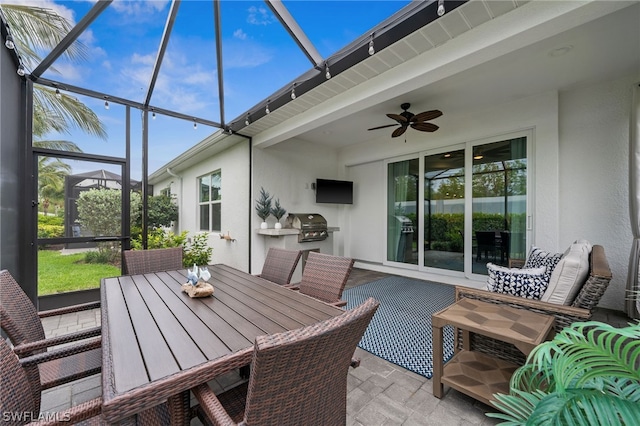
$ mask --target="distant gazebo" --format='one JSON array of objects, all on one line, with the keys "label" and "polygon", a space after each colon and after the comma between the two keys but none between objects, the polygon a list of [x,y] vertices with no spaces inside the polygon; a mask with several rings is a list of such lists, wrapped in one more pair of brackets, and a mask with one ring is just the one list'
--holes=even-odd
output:
[{"label": "distant gazebo", "polygon": [[[95,171],[65,176],[65,232],[67,237],[77,237],[84,236],[81,228],[78,222],[78,211],[76,202],[82,192],[94,189],[122,189],[122,177],[118,174],[101,169]],[[130,180],[131,190],[140,191],[142,187],[141,181]]]}]

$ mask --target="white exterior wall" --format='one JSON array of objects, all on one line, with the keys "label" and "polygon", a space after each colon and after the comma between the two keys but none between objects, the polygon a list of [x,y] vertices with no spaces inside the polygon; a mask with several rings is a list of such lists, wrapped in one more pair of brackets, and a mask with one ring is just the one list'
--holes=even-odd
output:
[{"label": "white exterior wall", "polygon": [[[262,186],[276,199],[280,198],[280,203],[287,213],[281,221],[284,225],[286,216],[290,213],[319,213],[326,219],[329,227],[341,226],[341,216],[352,207],[350,205],[315,204],[315,192],[311,187],[317,178],[336,179],[344,179],[344,171],[338,167],[338,159],[336,151],[299,140],[292,140],[267,148],[253,150],[253,203],[251,207],[253,236],[252,255],[252,272],[260,273],[265,258],[269,236],[257,235],[261,220],[255,212],[255,201],[258,197]],[[343,254],[341,230],[333,233],[333,254]],[[272,215],[267,220],[270,229],[274,227],[275,219]]]},{"label": "white exterior wall", "polygon": [[629,151],[629,120],[631,109],[631,85],[638,82],[639,74],[565,92],[560,97],[560,202],[559,207],[560,225],[559,246],[566,247],[577,238],[584,238],[595,243],[603,245],[613,274],[612,282],[600,301],[600,306],[624,311],[625,288],[632,238],[629,215],[629,188],[628,179]]},{"label": "white exterior wall", "polygon": [[249,149],[248,142],[237,144],[185,170],[176,172],[181,178],[174,177],[154,184],[154,191],[156,195],[170,184],[172,193],[181,205],[178,232],[185,230],[189,232],[189,237],[199,232],[198,211],[198,178],[202,176],[220,169],[222,173],[222,200],[221,219],[222,233],[230,235],[236,241],[232,242],[221,239],[218,232],[212,232],[209,236],[209,245],[214,248],[211,263],[223,263],[241,270],[248,272],[249,268],[248,255],[250,242],[248,209],[249,209],[250,186]]}]

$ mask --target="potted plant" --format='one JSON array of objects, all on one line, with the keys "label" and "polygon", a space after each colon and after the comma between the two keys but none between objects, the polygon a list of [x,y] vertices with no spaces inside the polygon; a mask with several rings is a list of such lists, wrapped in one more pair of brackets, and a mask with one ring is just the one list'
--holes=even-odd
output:
[{"label": "potted plant", "polygon": [[626,425],[637,424],[640,414],[640,322],[619,329],[600,322],[583,322],[567,327],[551,341],[538,345],[530,354],[525,365],[517,370],[511,378],[510,395],[496,394],[492,404],[503,413],[488,413],[487,416],[505,420],[501,425],[554,425],[558,424],[595,425]]},{"label": "potted plant", "polygon": [[258,215],[262,220],[260,227],[262,229],[269,228],[265,220],[271,215],[272,199],[273,197],[262,187],[261,187],[259,199],[256,202],[256,206],[255,208]]},{"label": "potted plant", "polygon": [[282,228],[282,224],[280,222],[281,218],[286,214],[286,210],[280,205],[279,200],[280,199],[276,199],[274,205],[271,209],[271,213],[276,219],[275,229],[280,229]]}]

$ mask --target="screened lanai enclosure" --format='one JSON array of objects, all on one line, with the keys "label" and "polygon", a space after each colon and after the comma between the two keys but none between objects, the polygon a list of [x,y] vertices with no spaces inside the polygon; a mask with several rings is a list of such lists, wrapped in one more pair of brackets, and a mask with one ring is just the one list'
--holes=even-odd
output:
[{"label": "screened lanai enclosure", "polygon": [[[103,271],[92,277],[90,287],[99,285],[99,277],[120,274],[121,251],[132,247],[132,193],[141,195],[141,220],[139,237],[143,247],[148,245],[148,174],[204,139],[226,137],[229,144],[251,144],[251,135],[264,128],[268,115],[445,13],[443,1],[412,2],[408,1],[367,2],[366,13],[354,14],[345,9],[363,5],[359,2],[235,1],[189,1],[153,2],[100,0],[96,2],[55,1],[47,4],[47,9],[14,7],[8,2],[0,5],[2,16],[2,98],[20,106],[10,113],[3,110],[3,204],[14,207],[4,214],[20,219],[21,228],[3,233],[3,267],[10,268],[34,302],[58,259],[53,252],[62,247],[88,251],[106,243],[117,253]],[[117,194],[111,199],[84,200],[84,210],[89,212],[86,204],[109,205],[82,216],[79,192],[88,193],[105,189]],[[97,170],[110,177],[98,184],[71,183],[73,176],[85,176]],[[73,253],[76,276],[94,257]],[[44,15],[53,25],[39,34],[31,24]],[[465,1],[447,1],[446,11],[454,10]],[[99,223],[90,226],[88,216]],[[170,185],[162,191],[172,194]]]}]

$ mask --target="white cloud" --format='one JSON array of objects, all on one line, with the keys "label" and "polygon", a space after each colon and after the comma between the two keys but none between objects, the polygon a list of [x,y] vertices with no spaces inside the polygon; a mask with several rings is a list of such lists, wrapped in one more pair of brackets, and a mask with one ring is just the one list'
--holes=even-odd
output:
[{"label": "white cloud", "polygon": [[155,57],[153,54],[141,55],[137,53],[134,53],[131,58],[131,62],[134,64],[140,64],[153,66],[155,62]]},{"label": "white cloud", "polygon": [[[155,83],[151,104],[182,112],[198,115],[211,108],[209,96],[203,96],[203,92],[211,94],[214,90],[216,74],[214,70],[194,62],[193,58],[189,58],[182,52],[174,50],[168,50],[165,55],[162,66]],[[127,65],[121,71],[122,81],[126,81],[126,90],[131,98],[140,96],[140,89],[144,94],[148,88],[155,59],[154,53],[146,55],[137,53],[130,57]]]},{"label": "white cloud", "polygon": [[106,60],[102,62],[102,67],[107,70],[112,70],[112,65],[110,61]]},{"label": "white cloud", "polygon": [[247,39],[247,35],[242,29],[238,29],[234,31],[233,36],[233,37],[238,39],[241,40],[245,40]]},{"label": "white cloud", "polygon": [[224,62],[225,68],[253,68],[269,62],[273,59],[273,55],[272,50],[264,46],[255,43],[247,42],[239,42],[230,40],[225,42],[225,55]]},{"label": "white cloud", "polygon": [[274,16],[270,13],[267,8],[260,6],[261,7],[251,6],[248,10],[247,22],[253,25],[268,25],[276,21]]},{"label": "white cloud", "polygon": [[209,72],[203,71],[197,72],[190,72],[184,77],[183,81],[188,84],[195,84],[197,85],[211,83],[214,79],[215,74],[213,71]]},{"label": "white cloud", "polygon": [[51,0],[0,0],[0,3],[4,3],[22,5],[31,6],[46,9],[51,9],[57,12],[61,16],[68,20],[72,24],[70,25],[75,25],[75,15],[74,11],[66,7]]},{"label": "white cloud", "polygon": [[169,2],[169,0],[138,1],[115,0],[111,5],[111,7],[118,12],[129,15],[142,16],[150,13],[159,12],[163,10]]},{"label": "white cloud", "polygon": [[77,85],[84,81],[83,74],[87,71],[83,72],[83,68],[75,65],[68,62],[61,62],[57,61],[54,65],[55,69],[59,75],[63,76],[63,80],[73,83]]}]

